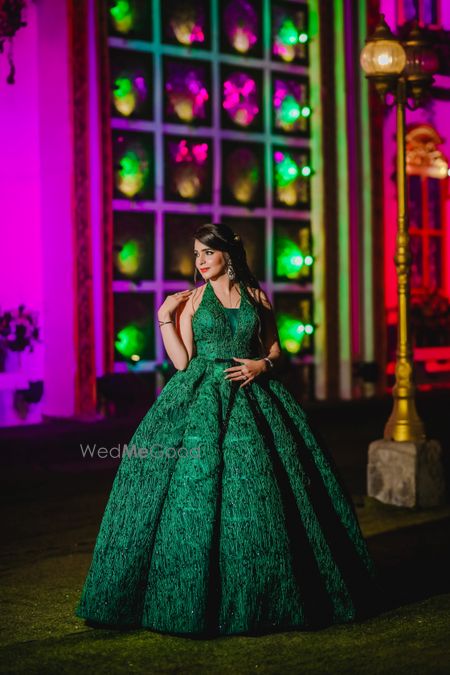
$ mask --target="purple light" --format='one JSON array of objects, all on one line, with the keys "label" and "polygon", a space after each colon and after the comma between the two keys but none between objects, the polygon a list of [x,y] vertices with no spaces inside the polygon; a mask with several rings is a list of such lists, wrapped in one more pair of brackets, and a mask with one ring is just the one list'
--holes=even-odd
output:
[{"label": "purple light", "polygon": [[258,16],[252,4],[246,0],[234,0],[228,4],[224,14],[225,31],[229,42],[235,50],[241,53],[245,53],[249,51],[257,41],[258,37]]},{"label": "purple light", "polygon": [[145,99],[147,95],[147,88],[144,77],[140,76],[136,76],[134,81],[134,85],[137,91],[142,99]]},{"label": "purple light", "polygon": [[168,75],[165,87],[167,93],[169,106],[169,114],[174,115],[179,119],[185,122],[189,122],[196,118],[199,119],[205,119],[207,115],[206,104],[209,99],[209,94],[205,82],[205,68],[202,64],[197,65],[178,63],[180,62],[172,62],[168,64]]},{"label": "purple light", "polygon": [[259,111],[256,81],[243,72],[237,72],[231,74],[224,83],[223,88],[223,106],[232,120],[237,124],[244,127],[248,126],[252,123]]}]

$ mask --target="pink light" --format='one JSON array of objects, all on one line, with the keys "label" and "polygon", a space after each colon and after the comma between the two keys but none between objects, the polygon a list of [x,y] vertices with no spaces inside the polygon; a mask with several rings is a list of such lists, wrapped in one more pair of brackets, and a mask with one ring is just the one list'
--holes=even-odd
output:
[{"label": "pink light", "polygon": [[192,152],[197,162],[197,163],[202,164],[206,161],[208,153],[208,145],[205,143],[201,143],[203,144],[194,145],[192,149]]},{"label": "pink light", "polygon": [[199,26],[195,26],[192,31],[191,36],[191,43],[194,42],[204,42],[205,38],[204,33],[201,27]]},{"label": "pink light", "polygon": [[184,64],[175,66],[171,64],[168,80],[165,85],[166,90],[169,94],[169,100],[171,105],[178,117],[184,121],[189,121],[196,117],[201,118],[205,118],[205,104],[209,99],[209,94],[204,82],[204,78],[199,67],[189,67]]},{"label": "pink light", "polygon": [[194,144],[190,149],[186,140],[184,139],[179,142],[175,158],[175,163],[183,163],[194,162],[201,165],[207,160],[208,154],[208,144],[204,143]]},{"label": "pink light", "polygon": [[189,161],[189,149],[188,149],[186,140],[183,140],[179,142],[177,153],[175,157],[175,161],[178,163],[185,161]]},{"label": "pink light", "polygon": [[245,73],[239,72],[231,74],[228,79],[224,82],[223,89],[224,93],[223,106],[233,121],[242,126],[249,126],[259,112],[259,108],[257,96],[257,88],[255,80]]}]

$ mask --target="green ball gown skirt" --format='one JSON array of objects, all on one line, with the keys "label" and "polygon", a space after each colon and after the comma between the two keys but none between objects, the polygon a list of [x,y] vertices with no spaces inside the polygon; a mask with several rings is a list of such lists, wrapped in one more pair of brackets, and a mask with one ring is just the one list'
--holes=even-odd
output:
[{"label": "green ball gown skirt", "polygon": [[224,368],[237,364],[231,357],[258,358],[257,313],[243,284],[240,308],[226,311],[215,294],[210,282],[206,282],[205,292],[192,321],[196,352],[185,370],[175,372],[140,423],[121,458],[98,533],[91,562],[75,614],[97,625],[147,628],[155,631],[200,637],[240,634],[258,634],[295,629],[310,630],[364,618],[376,612],[380,588],[377,574],[358,523],[354,506],[330,455],[311,428],[304,411],[285,386],[269,370],[244,387],[224,378]]}]

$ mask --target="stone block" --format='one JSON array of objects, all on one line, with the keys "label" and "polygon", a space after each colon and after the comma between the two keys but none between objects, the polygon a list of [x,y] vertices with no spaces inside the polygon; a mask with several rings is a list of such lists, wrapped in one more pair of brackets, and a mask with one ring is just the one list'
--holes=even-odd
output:
[{"label": "stone block", "polygon": [[419,442],[401,442],[384,439],[379,439],[369,444],[367,472],[367,487],[368,495],[388,504],[406,507],[415,507],[430,508],[445,503],[445,481],[442,460],[442,449],[440,443],[435,440],[426,440]]}]

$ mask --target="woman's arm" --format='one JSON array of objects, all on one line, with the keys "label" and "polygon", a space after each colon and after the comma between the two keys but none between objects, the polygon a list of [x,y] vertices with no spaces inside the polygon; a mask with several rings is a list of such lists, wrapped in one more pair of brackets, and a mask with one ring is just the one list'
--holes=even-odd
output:
[{"label": "woman's arm", "polygon": [[194,339],[192,325],[192,320],[194,312],[194,293],[185,304],[179,315],[178,326],[178,330],[186,350],[188,364],[192,357],[194,352]]},{"label": "woman's arm", "polygon": [[[271,303],[262,289],[251,289],[255,298],[259,303],[261,307],[262,327],[262,339],[265,350],[265,356],[269,358],[275,366],[277,361],[280,359],[282,354],[277,326],[274,312]],[[266,366],[266,370],[270,368],[269,364],[265,362]]]}]

